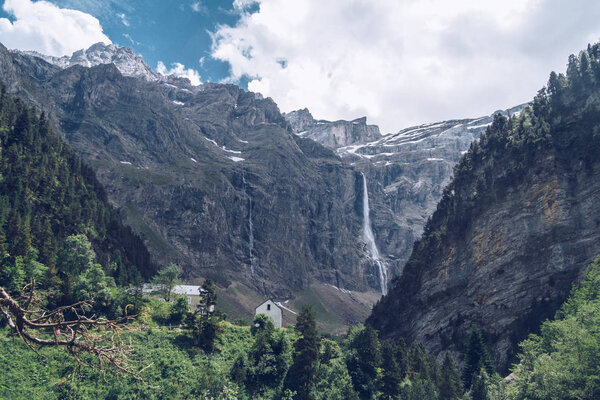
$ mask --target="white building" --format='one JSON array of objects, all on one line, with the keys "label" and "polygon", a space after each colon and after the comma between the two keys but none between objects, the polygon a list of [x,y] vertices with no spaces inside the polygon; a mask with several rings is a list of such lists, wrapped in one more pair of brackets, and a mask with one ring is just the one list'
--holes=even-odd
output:
[{"label": "white building", "polygon": [[[177,295],[185,295],[192,310],[193,311],[199,303],[202,296],[206,291],[199,286],[195,285],[175,285],[170,293]],[[142,293],[145,295],[150,295],[154,294],[159,293],[162,289],[161,285],[153,284],[144,284],[142,288]],[[212,309],[209,311],[211,312],[214,310]],[[214,308],[212,305],[211,308]]]},{"label": "white building", "polygon": [[267,300],[256,308],[255,315],[264,314],[272,318],[274,322],[274,326],[277,328],[282,328],[282,311],[280,307],[275,303],[271,300]]}]

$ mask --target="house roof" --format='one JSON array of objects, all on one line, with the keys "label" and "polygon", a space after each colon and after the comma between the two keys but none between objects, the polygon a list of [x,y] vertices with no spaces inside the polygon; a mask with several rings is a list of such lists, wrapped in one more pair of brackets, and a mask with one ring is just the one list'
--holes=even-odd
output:
[{"label": "house roof", "polygon": [[277,304],[277,303],[270,299],[269,299],[265,301],[256,307],[256,309],[257,309],[262,306],[269,302],[274,305],[280,309],[282,308]]},{"label": "house roof", "polygon": [[[199,295],[201,293],[207,292],[199,286],[195,285],[175,285],[173,288],[172,293],[176,294],[187,295]],[[161,285],[151,284],[144,284],[142,290],[143,294],[147,294],[161,290]]]}]

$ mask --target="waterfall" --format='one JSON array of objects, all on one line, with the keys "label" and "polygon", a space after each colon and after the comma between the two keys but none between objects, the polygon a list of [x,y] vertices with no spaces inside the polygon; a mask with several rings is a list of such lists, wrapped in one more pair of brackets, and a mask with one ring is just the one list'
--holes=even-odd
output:
[{"label": "waterfall", "polygon": [[245,175],[243,174],[242,179],[243,177],[244,189],[248,198],[248,221],[249,235],[248,246],[249,256],[250,262],[251,274],[254,275],[254,255],[253,257],[254,245],[253,225],[252,216],[252,198],[248,195],[247,188],[247,183],[245,179]]},{"label": "waterfall", "polygon": [[382,295],[385,295],[387,291],[387,285],[388,275],[387,266],[381,258],[378,251],[373,232],[371,227],[369,201],[366,178],[363,172],[362,174],[363,182],[363,240],[367,245],[371,257],[378,267],[380,282],[380,287]]}]

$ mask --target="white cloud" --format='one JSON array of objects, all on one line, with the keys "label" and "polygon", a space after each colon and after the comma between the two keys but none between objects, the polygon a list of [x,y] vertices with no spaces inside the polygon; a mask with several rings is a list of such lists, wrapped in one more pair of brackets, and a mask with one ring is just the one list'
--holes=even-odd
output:
[{"label": "white cloud", "polygon": [[131,26],[130,25],[130,23],[127,17],[124,13],[118,13],[117,15],[123,24],[124,25],[127,27]]},{"label": "white cloud", "polygon": [[111,43],[110,39],[103,33],[99,20],[88,14],[74,10],[60,8],[46,1],[33,2],[29,0],[4,0],[3,10],[14,17],[14,23],[5,18],[0,18],[0,41],[8,48],[27,50],[34,50],[44,54],[56,56],[69,55],[80,49],[87,48],[97,42]]},{"label": "white cloud", "polygon": [[190,6],[193,11],[197,13],[206,14],[208,14],[209,13],[208,8],[199,1],[194,1]]},{"label": "white cloud", "polygon": [[201,84],[201,79],[199,73],[195,70],[191,68],[186,69],[184,65],[180,63],[172,63],[171,66],[172,68],[168,69],[162,61],[159,61],[156,68],[157,72],[163,75],[173,75],[177,77],[185,78],[189,79],[192,85],[196,86]]},{"label": "white cloud", "polygon": [[249,8],[253,5],[259,2],[258,0],[234,0],[233,4],[233,8],[236,10],[241,11],[245,10]]},{"label": "white cloud", "polygon": [[259,0],[261,10],[252,14],[245,12],[254,0],[235,0],[234,5],[243,15],[236,27],[220,26],[213,36],[213,57],[230,63],[232,81],[245,75],[251,77],[249,89],[273,98],[284,112],[307,106],[317,118],[349,119],[367,114],[370,123],[379,123],[384,133],[414,124],[447,119],[482,115],[530,100],[545,82],[551,69],[563,71],[569,54],[600,38],[600,1],[582,0],[575,6],[561,0],[506,0],[500,1],[458,0],[450,2],[446,0],[337,0],[319,1]]}]

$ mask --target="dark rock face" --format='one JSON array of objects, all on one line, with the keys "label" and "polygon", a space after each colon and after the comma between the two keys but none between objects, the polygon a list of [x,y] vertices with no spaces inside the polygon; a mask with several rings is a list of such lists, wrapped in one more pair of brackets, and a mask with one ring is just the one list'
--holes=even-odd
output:
[{"label": "dark rock face", "polygon": [[191,86],[187,80],[161,77],[158,81],[125,76],[114,64],[102,64],[88,68],[76,65],[63,69],[34,56],[0,48],[0,79],[8,84],[9,90],[47,113],[71,145],[94,170],[107,189],[111,201],[121,209],[129,224],[144,236],[152,253],[159,262],[178,262],[189,277],[210,277],[223,284],[232,281],[243,282],[267,294],[282,298],[305,286],[313,279],[347,289],[364,290],[379,288],[377,273],[368,262],[360,235],[361,219],[361,176],[331,151],[312,141],[294,136],[273,101],[231,85],[211,84]]}]

